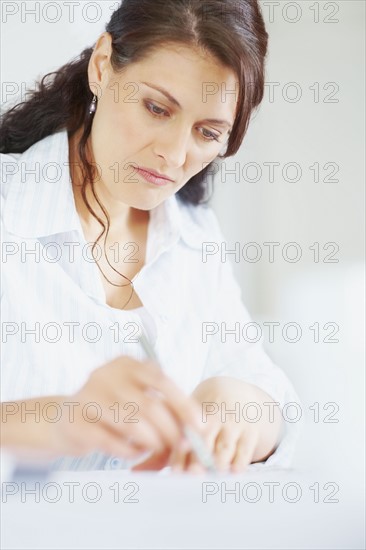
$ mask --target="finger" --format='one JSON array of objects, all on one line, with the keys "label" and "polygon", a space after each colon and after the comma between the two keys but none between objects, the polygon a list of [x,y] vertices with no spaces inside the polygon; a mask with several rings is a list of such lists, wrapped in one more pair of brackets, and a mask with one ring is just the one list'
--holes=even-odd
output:
[{"label": "finger", "polygon": [[[93,430],[93,436],[92,440],[96,443],[92,446],[107,454],[116,455],[125,458],[134,458],[146,452],[146,448],[137,444],[132,440],[130,438],[117,436],[107,428],[103,426],[101,426]],[[89,441],[91,441],[90,437]]]},{"label": "finger", "polygon": [[109,429],[108,425],[102,423],[100,424],[93,424],[86,427],[84,425],[80,426],[75,425],[72,430],[69,429],[66,436],[71,453],[76,456],[83,455],[96,449],[99,449],[108,454],[115,454],[126,458],[130,457],[134,457],[146,451],[146,448],[131,441],[114,430]]},{"label": "finger", "polygon": [[162,440],[157,431],[152,425],[143,418],[140,418],[138,423],[130,425],[128,428],[124,428],[122,433],[122,437],[127,437],[133,440],[134,444],[138,447],[143,448],[146,450],[154,452],[159,452],[163,450],[164,446]]},{"label": "finger", "polygon": [[231,428],[221,429],[216,439],[214,449],[215,461],[216,465],[219,470],[225,470],[229,468],[232,460],[235,454],[237,446],[237,442],[239,438],[239,433]]},{"label": "finger", "polygon": [[[192,473],[202,473],[206,471],[206,467],[202,464],[199,457],[193,448],[187,454],[185,462],[183,466],[185,470],[186,470]],[[204,436],[202,436],[202,440],[205,447],[208,452],[213,455],[213,452],[216,439],[220,429],[220,427],[214,424],[210,424],[212,425],[205,426],[204,432]]]},{"label": "finger", "polygon": [[193,427],[199,430],[201,429],[201,412],[199,404],[195,398],[185,395],[172,380],[170,380],[154,362],[148,362],[149,367],[148,372],[148,378],[145,376],[141,379],[144,385],[148,387],[149,385],[154,389],[161,393],[163,398],[166,400],[167,405],[176,418],[178,418],[181,422],[190,424]]},{"label": "finger", "polygon": [[205,430],[203,438],[205,444],[207,449],[212,453],[214,453],[215,443],[217,437],[220,432],[221,427],[222,426],[213,424],[206,427]]},{"label": "finger", "polygon": [[247,436],[243,435],[239,439],[237,445],[236,451],[231,465],[231,470],[236,473],[243,472],[252,461],[254,454],[257,442],[256,437],[248,435]]},{"label": "finger", "polygon": [[166,466],[168,462],[170,454],[170,449],[165,449],[159,453],[155,453],[145,461],[132,467],[132,470],[136,471],[151,470],[159,470]]},{"label": "finger", "polygon": [[140,411],[140,421],[141,425],[148,426],[150,430],[154,432],[154,436],[159,443],[160,450],[166,447],[173,449],[183,437],[183,426],[171,412],[167,406],[165,401],[156,397],[148,397],[143,402]]},{"label": "finger", "polygon": [[186,461],[185,468],[187,472],[195,474],[202,474],[206,472],[206,468],[205,467],[199,460],[194,452],[190,452],[192,453],[189,453]]},{"label": "finger", "polygon": [[[208,452],[214,456],[214,452],[215,442],[217,437],[220,430],[220,427],[213,424],[205,427],[203,442]],[[202,473],[206,471],[205,466],[201,462],[197,454],[193,449],[189,454],[187,458],[185,466],[187,471],[194,473]]]},{"label": "finger", "polygon": [[180,441],[177,447],[175,447],[172,451],[169,462],[169,466],[171,466],[172,471],[178,472],[184,470],[186,463],[188,454],[190,451],[190,446],[189,442],[185,439]]},{"label": "finger", "polygon": [[[182,429],[174,416],[166,405],[166,402],[159,398],[157,393],[151,397],[140,389],[133,386],[130,387],[126,385],[124,391],[129,392],[130,400],[127,404],[136,407],[131,418],[131,414],[125,414],[122,418],[119,413],[116,421],[116,415],[109,411],[112,407],[105,407],[106,414],[103,418],[103,422],[108,425],[109,429],[120,435],[131,437],[139,445],[156,452],[163,450],[167,446],[173,447],[181,436]],[[109,395],[104,399],[108,403],[108,396],[112,403],[116,395]]]},{"label": "finger", "polygon": [[[107,430],[115,437],[122,439],[131,439],[135,447],[142,448],[145,450],[158,451],[162,450],[163,447],[161,439],[152,425],[141,415],[134,418],[130,421],[126,421],[126,418],[118,418],[118,421],[114,420],[113,415],[107,415],[100,423],[103,429]],[[134,398],[133,404],[137,404],[137,398]]]},{"label": "finger", "polygon": [[185,470],[189,453],[179,452],[175,452],[174,457],[172,457],[172,459],[169,463],[173,472],[180,472]]}]

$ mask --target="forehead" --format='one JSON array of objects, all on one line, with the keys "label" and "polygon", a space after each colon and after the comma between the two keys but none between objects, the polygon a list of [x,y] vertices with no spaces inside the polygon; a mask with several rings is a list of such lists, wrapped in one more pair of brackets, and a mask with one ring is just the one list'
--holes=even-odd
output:
[{"label": "forehead", "polygon": [[168,44],[153,50],[142,60],[129,66],[125,74],[125,78],[132,79],[136,82],[147,81],[168,90],[173,97],[177,99],[183,109],[190,109],[194,106],[207,107],[211,110],[215,109],[221,115],[234,119],[235,111],[239,90],[239,86],[235,72],[230,67],[226,67],[211,55],[195,48],[176,44]]}]

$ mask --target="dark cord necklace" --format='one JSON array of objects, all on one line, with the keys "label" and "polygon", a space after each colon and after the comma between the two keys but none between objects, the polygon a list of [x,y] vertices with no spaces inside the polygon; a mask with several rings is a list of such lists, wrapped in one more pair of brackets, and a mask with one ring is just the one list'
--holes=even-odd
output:
[{"label": "dark cord necklace", "polygon": [[111,264],[106,253],[106,247],[105,249],[107,235],[105,235],[104,241],[103,246],[104,244],[104,255],[107,261],[107,262],[113,270],[125,279],[129,281],[127,284],[117,284],[110,281],[101,268],[98,262],[94,256],[93,257],[96,264],[101,273],[106,281],[113,286],[118,287],[132,286],[131,287],[131,292],[130,296],[128,300],[121,309],[123,309],[127,306],[131,299],[133,295],[134,291],[134,286],[132,281],[127,277],[121,273],[111,265]]}]

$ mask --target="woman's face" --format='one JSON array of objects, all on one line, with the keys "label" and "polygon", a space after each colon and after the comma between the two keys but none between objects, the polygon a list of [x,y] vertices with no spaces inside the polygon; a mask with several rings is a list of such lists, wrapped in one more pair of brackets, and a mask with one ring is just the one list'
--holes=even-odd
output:
[{"label": "woman's face", "polygon": [[[236,79],[233,71],[220,65],[212,57],[204,57],[195,50],[178,44],[162,47],[140,62],[129,65],[122,74],[113,73],[109,60],[111,49],[109,33],[104,33],[98,41],[89,64],[89,82],[91,90],[99,97],[91,134],[91,142],[94,159],[99,168],[100,178],[95,184],[110,198],[141,210],[150,210],[178,191],[196,174],[213,161],[224,148],[234,121],[237,98]],[[159,185],[146,180],[138,169],[140,167],[157,172],[170,179]],[[170,95],[170,99],[156,88],[162,88]],[[219,119],[227,122],[219,123],[208,119]]]}]

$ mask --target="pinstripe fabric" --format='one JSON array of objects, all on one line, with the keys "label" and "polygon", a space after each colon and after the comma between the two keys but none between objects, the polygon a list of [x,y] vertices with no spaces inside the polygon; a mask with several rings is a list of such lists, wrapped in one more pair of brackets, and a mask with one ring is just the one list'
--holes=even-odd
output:
[{"label": "pinstripe fabric", "polygon": [[[74,200],[69,173],[67,131],[61,131],[39,141],[22,154],[1,155],[2,283],[1,311],[2,315],[1,400],[8,401],[57,394],[71,395],[84,384],[93,370],[122,354],[127,354],[139,360],[145,359],[143,350],[133,337],[136,326],[143,324],[150,337],[162,368],[185,392],[190,393],[202,380],[214,376],[232,376],[259,386],[283,407],[289,401],[301,402],[288,377],[264,352],[261,341],[251,343],[228,338],[224,343],[217,333],[203,342],[202,323],[207,322],[234,324],[250,322],[250,317],[241,299],[240,287],[234,278],[231,264],[220,260],[219,255],[213,256],[206,262],[202,262],[202,242],[225,242],[215,214],[210,207],[185,205],[174,195],[150,211],[145,267],[134,277],[134,287],[144,306],[135,310],[125,311],[107,306],[99,272],[91,257],[90,248],[84,238]],[[130,462],[96,452],[84,457],[59,457],[54,468],[65,469],[129,468]],[[286,423],[286,431],[275,453],[260,466],[290,466],[302,423]]]}]

